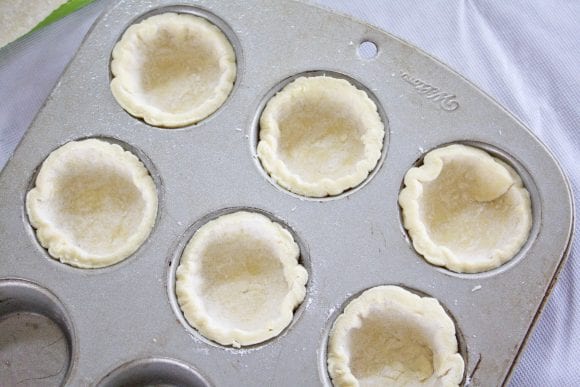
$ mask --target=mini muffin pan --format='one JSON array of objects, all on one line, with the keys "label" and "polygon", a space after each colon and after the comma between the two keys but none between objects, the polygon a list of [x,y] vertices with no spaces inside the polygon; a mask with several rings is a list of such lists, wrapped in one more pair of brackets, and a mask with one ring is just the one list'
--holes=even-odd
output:
[{"label": "mini muffin pan", "polygon": [[[0,337],[14,353],[31,355],[0,362],[0,384],[107,386],[155,383],[198,386],[283,385],[291,386],[330,385],[326,364],[327,332],[348,301],[373,285],[393,284],[437,298],[455,321],[460,351],[466,362],[465,383],[479,387],[506,384],[567,255],[572,233],[573,204],[567,180],[549,152],[521,123],[459,75],[417,49],[369,25],[300,2],[255,0],[175,2],[166,0],[122,1],[112,5],[96,24],[0,176],[0,324],[4,327]],[[183,248],[193,233],[208,220],[239,209],[259,211],[290,229],[301,249],[301,259],[309,274],[305,302],[296,310],[294,320],[279,336],[257,345],[238,349],[220,346],[202,337],[184,321],[174,294],[175,271]],[[497,269],[477,274],[457,274],[431,265],[414,251],[404,230],[397,200],[405,173],[429,150],[452,143],[464,143],[479,147],[510,164],[521,176],[532,200],[533,222],[530,238],[515,258]],[[139,157],[151,173],[159,193],[159,214],[149,238],[132,256],[114,266],[90,270],[71,267],[52,259],[37,241],[24,209],[26,192],[34,185],[35,173],[50,152],[69,141],[93,137],[115,142]],[[345,78],[368,93],[376,103],[387,128],[382,157],[377,167],[361,185],[335,197],[315,199],[301,197],[278,187],[261,167],[256,155],[259,116],[267,100],[295,77],[324,74]],[[126,113],[114,99],[109,88],[111,51],[128,26],[151,15],[171,11],[206,17],[223,31],[235,48],[238,75],[233,91],[220,109],[199,124],[178,129],[155,128]],[[376,54],[360,49],[375,46]],[[30,335],[21,331],[30,326]]]}]

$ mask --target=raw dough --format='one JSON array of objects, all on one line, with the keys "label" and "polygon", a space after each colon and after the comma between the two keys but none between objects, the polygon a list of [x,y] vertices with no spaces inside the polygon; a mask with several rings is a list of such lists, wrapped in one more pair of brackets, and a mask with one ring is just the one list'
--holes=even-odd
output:
[{"label": "raw dough", "polygon": [[328,348],[328,370],[335,387],[374,386],[431,386],[435,387],[458,386],[462,381],[464,369],[464,361],[459,353],[454,324],[436,299],[427,297],[422,298],[397,286],[379,286],[366,291],[348,304],[343,313],[336,320],[330,334]]},{"label": "raw dough", "polygon": [[321,197],[338,194],[363,182],[377,164],[383,147],[384,127],[375,104],[364,91],[358,89],[345,80],[326,76],[300,77],[286,86],[269,101],[261,116],[260,123],[260,139],[257,150],[258,156],[267,172],[283,187],[297,194],[313,197]]},{"label": "raw dough", "polygon": [[0,0],[0,48],[22,36],[29,32],[37,25],[68,0],[44,0],[40,1],[20,0]]},{"label": "raw dough", "polygon": [[48,249],[50,255],[64,263],[81,268],[96,268],[112,265],[126,258],[138,249],[150,233],[156,218],[158,201],[155,185],[146,168],[132,153],[125,151],[118,145],[95,139],[70,142],[53,151],[43,163],[36,180],[36,186],[27,194],[26,203],[28,216],[42,246]]},{"label": "raw dough", "polygon": [[509,166],[481,149],[457,144],[431,151],[426,155],[422,166],[410,169],[405,177],[405,188],[400,192],[399,202],[402,208],[404,224],[409,232],[415,248],[430,263],[448,268],[453,271],[473,273],[485,271],[498,267],[515,256],[528,238],[532,223],[532,213],[529,195],[517,173]]},{"label": "raw dough", "polygon": [[187,14],[166,13],[150,17],[143,21],[128,28],[122,38],[114,48],[111,69],[114,77],[111,83],[111,91],[121,106],[132,115],[142,118],[150,125],[168,127],[179,127],[197,123],[213,113],[225,102],[233,87],[236,76],[235,54],[231,44],[221,30],[203,18]]},{"label": "raw dough", "polygon": [[188,322],[204,336],[223,345],[230,345],[237,347],[259,343],[276,336],[292,321],[294,309],[304,300],[308,275],[305,269],[298,262],[300,251],[291,234],[280,225],[260,214],[242,211],[222,216],[205,224],[195,233],[183,253],[176,277],[176,292],[179,304]]}]

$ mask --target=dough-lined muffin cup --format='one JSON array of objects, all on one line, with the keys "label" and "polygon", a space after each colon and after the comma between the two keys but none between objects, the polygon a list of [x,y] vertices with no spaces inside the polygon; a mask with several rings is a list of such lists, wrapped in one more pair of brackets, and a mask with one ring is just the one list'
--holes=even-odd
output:
[{"label": "dough-lined muffin cup", "polygon": [[366,291],[349,303],[342,314],[336,320],[330,333],[327,351],[328,370],[335,387],[379,386],[458,386],[463,379],[464,361],[459,353],[454,323],[436,299],[428,297],[420,297],[398,286],[379,286]]},{"label": "dough-lined muffin cup", "polygon": [[487,271],[500,266],[514,257],[528,239],[532,224],[532,214],[530,196],[515,170],[502,161],[477,148],[459,144],[455,144],[431,151],[425,157],[422,166],[411,168],[407,173],[404,180],[405,188],[400,192],[399,203],[402,209],[404,226],[408,231],[415,248],[428,262],[458,272],[474,273]]},{"label": "dough-lined muffin cup", "polygon": [[95,139],[70,142],[53,151],[43,163],[36,179],[34,188],[26,195],[26,207],[29,219],[42,246],[46,248],[52,257],[70,265],[82,268],[97,268],[112,265],[126,258],[138,249],[151,232],[157,215],[158,201],[156,187],[147,170],[138,158],[118,145]]},{"label": "dough-lined muffin cup", "polygon": [[297,194],[310,197],[321,197],[339,194],[362,183],[380,160],[385,128],[375,104],[364,91],[358,89],[346,80],[325,76],[299,77],[286,86],[268,102],[260,118],[259,142],[257,149],[258,156],[264,168],[273,179],[283,187]]},{"label": "dough-lined muffin cup", "polygon": [[241,211],[221,216],[208,222],[196,231],[184,250],[176,275],[176,291],[177,299],[187,321],[205,337],[222,345],[230,345],[237,348],[263,342],[280,334],[292,321],[294,309],[303,301],[306,293],[307,272],[299,262],[300,250],[290,233],[279,224],[258,213]]},{"label": "dough-lined muffin cup", "polygon": [[234,49],[222,31],[204,18],[187,14],[166,13],[150,17],[129,27],[115,47],[112,54],[111,70],[114,77],[111,82],[111,90],[118,103],[130,114],[143,119],[151,125],[170,128],[180,127],[197,123],[215,112],[225,101],[232,91],[236,75],[236,61]]}]

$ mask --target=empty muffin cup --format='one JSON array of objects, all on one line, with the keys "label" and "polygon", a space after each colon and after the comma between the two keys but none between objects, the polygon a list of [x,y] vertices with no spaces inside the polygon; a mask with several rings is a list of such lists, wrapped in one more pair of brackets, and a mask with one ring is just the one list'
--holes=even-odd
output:
[{"label": "empty muffin cup", "polygon": [[146,358],[131,361],[120,366],[106,375],[97,385],[97,387],[136,387],[147,386],[156,387],[171,386],[180,387],[184,386],[193,387],[209,387],[211,385],[199,372],[189,365],[183,362],[174,359],[164,358]]},{"label": "empty muffin cup", "polygon": [[64,306],[61,302],[52,292],[30,281],[18,279],[0,279],[0,379],[2,386],[56,386],[65,385],[73,367],[74,359],[78,357],[75,347],[74,327]]}]

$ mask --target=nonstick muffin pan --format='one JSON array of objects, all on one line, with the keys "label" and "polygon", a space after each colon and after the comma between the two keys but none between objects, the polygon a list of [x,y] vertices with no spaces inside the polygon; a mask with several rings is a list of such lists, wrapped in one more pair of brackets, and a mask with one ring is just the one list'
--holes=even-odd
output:
[{"label": "nonstick muffin pan", "polygon": [[[464,382],[480,387],[506,383],[566,257],[572,235],[573,205],[567,180],[547,149],[516,119],[462,77],[419,50],[369,25],[300,2],[255,0],[175,2],[158,0],[150,1],[123,1],[113,4],[94,27],[0,176],[0,325],[0,340],[11,353],[20,354],[28,363],[0,359],[0,385],[19,383],[80,386],[160,383],[201,386],[278,385],[296,386],[331,385],[326,368],[327,334],[348,301],[365,290],[378,285],[400,285],[416,293],[437,298],[455,322],[460,350],[466,364]],[[197,228],[220,215],[241,210],[261,212],[289,229],[301,249],[301,263],[309,273],[306,297],[289,326],[280,335],[260,344],[238,349],[211,343],[187,324],[175,299],[175,272],[183,249]],[[429,264],[414,250],[402,225],[398,197],[405,173],[429,151],[455,142],[480,147],[510,165],[522,178],[532,200],[533,223],[529,239],[515,258],[501,267],[478,274],[458,274]],[[99,269],[79,269],[55,261],[39,243],[25,211],[25,198],[45,157],[68,141],[95,137],[123,146],[142,161],[155,181],[159,202],[157,218],[150,236],[136,252],[119,264]],[[280,188],[265,172],[257,157],[259,117],[267,101],[294,78],[322,74],[346,79],[374,100],[386,128],[381,160],[363,183],[337,196],[316,199],[302,197]],[[109,88],[111,51],[127,27],[147,17],[168,11],[202,16],[220,28],[234,47],[238,65],[234,88],[222,107],[198,124],[176,129],[153,127],[127,113],[114,98]],[[376,44],[376,54],[368,55],[358,47],[365,42]]]}]

